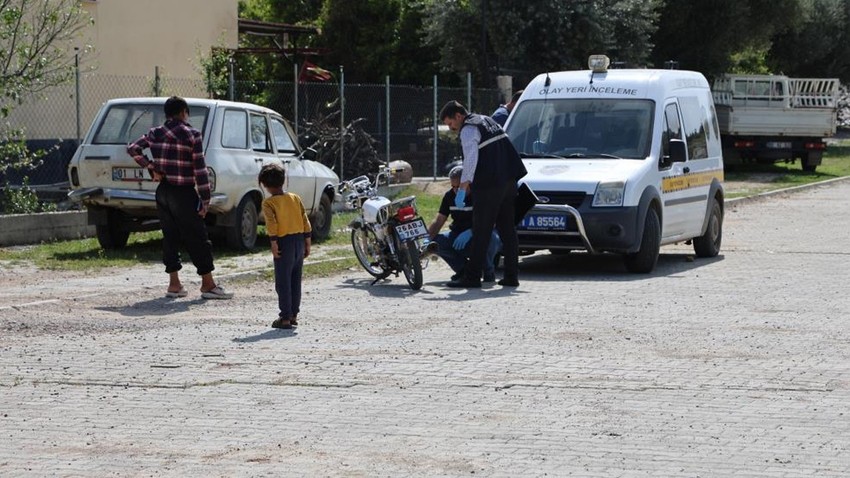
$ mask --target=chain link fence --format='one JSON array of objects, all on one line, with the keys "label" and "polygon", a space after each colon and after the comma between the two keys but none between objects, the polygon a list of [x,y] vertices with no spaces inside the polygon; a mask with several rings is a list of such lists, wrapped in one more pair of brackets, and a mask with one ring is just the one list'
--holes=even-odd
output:
[{"label": "chain link fence", "polygon": [[[228,90],[232,100],[258,104],[273,109],[292,121],[300,131],[311,121],[332,116],[342,126],[363,117],[362,127],[379,142],[379,155],[385,161],[402,160],[412,164],[414,176],[444,176],[446,165],[462,153],[455,137],[435,118],[443,104],[453,98],[465,104],[471,99],[472,111],[490,114],[499,104],[501,99],[498,89],[449,88],[436,86],[391,85],[389,78],[385,84],[352,84],[324,82],[233,82]],[[73,83],[55,88],[16,107],[7,120],[12,127],[24,129],[30,149],[49,151],[38,168],[28,171],[10,171],[0,177],[0,183],[21,184],[24,177],[28,177],[30,185],[53,185],[67,182],[67,166],[78,144],[79,137],[85,135],[102,104],[112,98],[156,96],[210,97],[207,87],[202,80],[161,76],[155,71],[152,77],[101,75],[94,73],[79,75],[79,85]]]}]

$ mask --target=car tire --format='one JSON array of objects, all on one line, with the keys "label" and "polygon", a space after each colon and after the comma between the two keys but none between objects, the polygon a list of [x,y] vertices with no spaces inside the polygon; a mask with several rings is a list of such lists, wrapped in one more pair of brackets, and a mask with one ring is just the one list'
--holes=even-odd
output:
[{"label": "car tire", "polygon": [[323,193],[320,200],[318,210],[309,218],[312,226],[312,240],[317,241],[321,241],[325,240],[330,236],[333,212],[332,207],[331,200],[328,195]]},{"label": "car tire", "polygon": [[628,271],[634,273],[650,273],[655,267],[659,255],[661,235],[661,227],[657,212],[653,208],[649,208],[646,214],[640,248],[636,253],[626,254],[624,262]]},{"label": "car tire", "polygon": [[123,221],[120,212],[112,210],[107,212],[107,223],[96,225],[96,236],[101,247],[107,250],[112,250],[123,249],[127,244],[130,233]]},{"label": "car tire", "polygon": [[228,247],[238,250],[252,250],[256,244],[257,237],[258,215],[257,206],[249,196],[244,196],[237,207],[235,224],[227,229],[226,235]]}]

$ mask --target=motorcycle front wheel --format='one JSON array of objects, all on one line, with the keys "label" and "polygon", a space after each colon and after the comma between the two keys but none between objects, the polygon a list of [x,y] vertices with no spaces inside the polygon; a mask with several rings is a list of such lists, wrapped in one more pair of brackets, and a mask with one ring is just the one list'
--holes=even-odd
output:
[{"label": "motorcycle front wheel", "polygon": [[354,228],[351,232],[351,243],[358,261],[365,270],[371,275],[377,278],[387,277],[390,273],[385,270],[380,259],[382,254],[381,249],[381,245],[373,231],[367,228]]},{"label": "motorcycle front wheel", "polygon": [[415,241],[407,241],[401,245],[399,252],[399,261],[405,278],[413,290],[419,290],[423,284],[423,276],[419,250]]}]

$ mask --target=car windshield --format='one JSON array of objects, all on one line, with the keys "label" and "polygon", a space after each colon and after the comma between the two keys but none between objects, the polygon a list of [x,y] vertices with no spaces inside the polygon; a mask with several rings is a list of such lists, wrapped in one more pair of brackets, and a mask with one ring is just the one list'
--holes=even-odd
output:
[{"label": "car windshield", "polygon": [[643,159],[649,156],[654,102],[647,100],[622,99],[550,99],[546,100],[530,100],[521,102],[513,113],[506,132],[520,153],[526,157],[530,156],[556,158],[614,158]]},{"label": "car windshield", "polygon": [[[110,106],[92,141],[93,144],[127,144],[138,139],[152,128],[163,124],[165,120],[162,104],[121,104]],[[189,105],[190,115],[188,121],[190,125],[202,132],[204,131],[209,110],[205,106]]]}]

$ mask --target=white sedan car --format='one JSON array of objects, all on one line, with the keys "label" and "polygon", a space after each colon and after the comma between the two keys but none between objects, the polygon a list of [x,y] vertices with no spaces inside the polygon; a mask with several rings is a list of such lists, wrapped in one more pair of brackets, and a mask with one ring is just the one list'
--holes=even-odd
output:
[{"label": "white sedan car", "polygon": [[[315,153],[311,150],[302,151],[288,122],[273,110],[252,104],[206,99],[186,98],[190,111],[189,123],[202,133],[212,192],[212,198],[207,221],[211,234],[223,234],[231,247],[250,250],[256,243],[258,223],[263,220],[259,211],[265,192],[258,184],[258,174],[263,164],[276,163],[286,168],[288,181],[284,188],[300,196],[309,215],[315,239],[325,239],[330,233],[332,210],[339,178],[331,169],[313,160]],[[157,184],[126,152],[127,144],[136,140],[153,127],[165,122],[163,108],[166,98],[128,98],[111,100],[104,104],[67,168],[72,191],[68,197],[80,201],[87,207],[89,223],[95,225],[100,245],[108,250],[126,246],[130,232],[159,229],[154,195]]]}]

